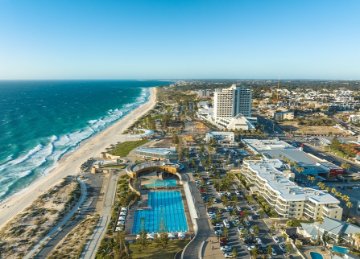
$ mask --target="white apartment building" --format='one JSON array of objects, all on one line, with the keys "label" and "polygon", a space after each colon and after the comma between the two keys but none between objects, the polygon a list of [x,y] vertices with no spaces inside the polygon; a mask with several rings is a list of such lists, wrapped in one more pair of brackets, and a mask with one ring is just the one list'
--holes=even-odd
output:
[{"label": "white apartment building", "polygon": [[237,87],[234,83],[230,88],[220,89],[216,89],[214,95],[214,116],[215,120],[218,118],[227,118],[234,117],[239,114],[246,116],[251,116],[252,98],[252,93],[251,89],[243,87]]},{"label": "white apartment building", "polygon": [[340,201],[327,192],[310,188],[300,187],[285,177],[282,171],[279,170],[284,166],[279,159],[270,159],[268,160],[254,160],[244,161],[244,168],[242,172],[247,182],[253,184],[251,191],[263,197],[274,209],[281,217],[288,218],[295,218],[299,219],[303,218],[307,218],[315,220],[326,217],[341,220],[342,216],[342,209],[339,205]]}]

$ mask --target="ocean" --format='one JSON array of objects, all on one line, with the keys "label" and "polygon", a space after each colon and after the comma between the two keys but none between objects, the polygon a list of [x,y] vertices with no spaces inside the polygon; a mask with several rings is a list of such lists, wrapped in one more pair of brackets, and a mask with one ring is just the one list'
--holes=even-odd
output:
[{"label": "ocean", "polygon": [[49,171],[63,155],[75,149],[81,142],[107,127],[143,103],[147,101],[150,93],[149,87],[168,85],[170,82],[160,81],[127,81],[0,81],[0,201],[6,198],[27,186],[37,178]]}]

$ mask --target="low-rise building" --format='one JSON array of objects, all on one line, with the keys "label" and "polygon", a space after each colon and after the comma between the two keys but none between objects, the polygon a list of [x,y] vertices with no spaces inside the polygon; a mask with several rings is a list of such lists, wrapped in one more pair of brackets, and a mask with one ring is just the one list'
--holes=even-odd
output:
[{"label": "low-rise building", "polygon": [[294,118],[294,112],[290,111],[278,111],[274,113],[274,120],[278,121],[289,120],[293,120]]},{"label": "low-rise building", "polygon": [[255,126],[245,117],[242,114],[236,115],[238,116],[227,118],[217,118],[216,123],[219,127],[229,130],[255,130]]},{"label": "low-rise building", "polygon": [[259,139],[243,139],[242,141],[247,145],[250,150],[257,154],[262,154],[264,158],[274,159],[278,159],[291,162],[302,168],[303,170],[302,174],[307,175],[319,175],[325,177],[334,177],[340,174],[344,174],[344,169],[332,163],[308,153],[304,152],[301,147],[297,148],[287,143],[287,142],[276,139],[267,139],[263,140]]},{"label": "low-rise building", "polygon": [[165,159],[174,160],[178,158],[177,153],[175,148],[154,148],[144,147],[140,147],[134,150],[136,155],[141,156],[145,158]]},{"label": "low-rise building", "polygon": [[356,123],[360,123],[360,114],[351,114],[353,115],[349,115],[349,122]]},{"label": "low-rise building", "polygon": [[333,242],[338,243],[341,241],[344,241],[349,244],[356,246],[360,246],[360,244],[356,244],[356,239],[355,235],[360,233],[360,227],[354,225],[347,222],[342,221],[326,217],[325,216],[323,222],[309,223],[301,223],[301,227],[297,229],[298,233],[314,241],[323,239],[324,235],[329,238],[333,240]]},{"label": "low-rise building", "polygon": [[232,132],[226,132],[214,131],[206,134],[205,139],[206,142],[210,142],[210,141],[214,140],[218,143],[227,143],[231,144],[235,142],[235,134]]},{"label": "low-rise building", "polygon": [[248,183],[253,184],[251,188],[251,192],[262,196],[269,204],[281,217],[290,218],[307,218],[315,220],[326,217],[337,219],[342,219],[342,209],[339,205],[340,201],[327,192],[298,186],[298,185],[286,178],[281,170],[285,168],[283,164],[279,159],[269,159],[267,160],[252,160],[244,161],[244,166],[242,173]]}]

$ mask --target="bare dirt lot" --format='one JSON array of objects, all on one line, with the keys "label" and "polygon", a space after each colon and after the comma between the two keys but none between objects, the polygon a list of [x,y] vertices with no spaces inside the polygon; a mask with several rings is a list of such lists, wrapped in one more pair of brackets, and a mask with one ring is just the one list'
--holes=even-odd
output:
[{"label": "bare dirt lot", "polygon": [[311,135],[350,135],[345,131],[340,129],[333,126],[313,126],[299,125],[297,122],[293,121],[284,121],[286,122],[281,122],[279,125],[286,131],[291,132],[296,134]]}]

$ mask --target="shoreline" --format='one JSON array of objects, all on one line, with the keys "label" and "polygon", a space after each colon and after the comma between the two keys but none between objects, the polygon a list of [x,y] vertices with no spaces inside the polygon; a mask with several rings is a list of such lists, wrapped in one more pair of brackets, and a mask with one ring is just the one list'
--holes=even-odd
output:
[{"label": "shoreline", "polygon": [[156,95],[157,90],[156,87],[151,87],[150,94],[148,101],[138,107],[117,121],[112,125],[82,142],[76,149],[68,154],[66,154],[59,160],[54,168],[45,175],[40,177],[24,189],[3,200],[0,204],[0,208],[1,212],[0,217],[0,228],[2,228],[5,224],[19,213],[32,204],[37,198],[64,178],[69,175],[80,175],[80,167],[85,161],[91,157],[98,157],[112,144],[119,142],[127,141],[126,135],[121,134],[139,118],[145,114],[153,108],[157,102]]}]

